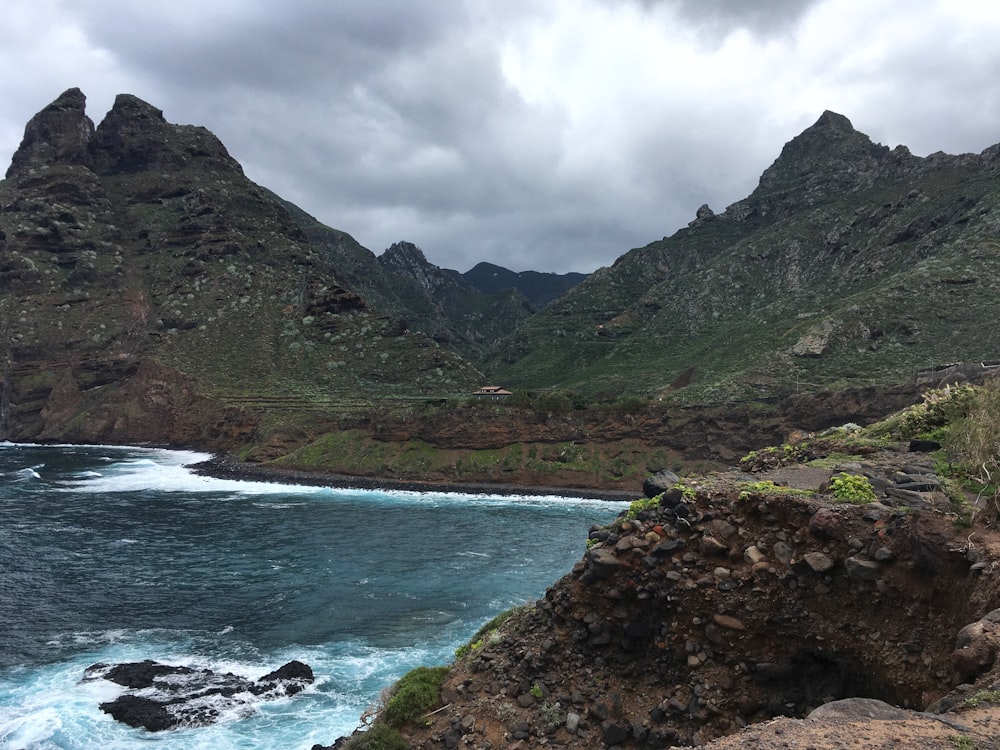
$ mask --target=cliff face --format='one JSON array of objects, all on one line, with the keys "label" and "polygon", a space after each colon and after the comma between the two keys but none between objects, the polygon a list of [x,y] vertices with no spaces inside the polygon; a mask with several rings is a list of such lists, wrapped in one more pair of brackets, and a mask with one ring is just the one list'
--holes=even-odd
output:
[{"label": "cliff face", "polygon": [[[657,503],[590,532],[590,547],[571,573],[501,625],[480,632],[443,681],[440,711],[402,730],[413,748],[476,747],[658,748],[704,742],[776,716],[802,717],[822,704],[839,699],[872,698],[914,710],[946,711],[997,680],[995,608],[1000,590],[990,571],[1000,562],[1000,542],[993,532],[957,528],[950,517],[950,501],[939,491],[930,462],[916,454],[881,452],[859,456],[824,471],[805,466],[749,477],[732,474],[710,475],[666,491]],[[827,483],[837,469],[871,474],[879,502],[859,506],[834,502]],[[941,726],[981,739],[984,732],[954,715]],[[880,730],[855,727],[849,735],[831,734],[851,747]],[[918,721],[917,714],[885,706],[885,719]],[[787,727],[769,740],[796,748],[794,730]],[[762,478],[788,483],[783,489],[760,483]],[[819,739],[813,747],[845,747]]]},{"label": "cliff face", "polygon": [[248,180],[220,141],[205,128],[168,124],[160,111],[132,95],[121,95],[97,129],[85,114],[83,93],[72,88],[32,118],[0,189],[0,349],[4,372],[2,427],[4,438],[27,440],[47,439],[189,441],[201,446],[236,445],[251,433],[258,418],[243,408],[248,402],[278,397],[311,402],[334,392],[347,402],[376,392],[382,396],[466,392],[481,381],[479,373],[462,359],[372,308],[363,297],[339,283],[337,267],[309,241],[281,202]]}]

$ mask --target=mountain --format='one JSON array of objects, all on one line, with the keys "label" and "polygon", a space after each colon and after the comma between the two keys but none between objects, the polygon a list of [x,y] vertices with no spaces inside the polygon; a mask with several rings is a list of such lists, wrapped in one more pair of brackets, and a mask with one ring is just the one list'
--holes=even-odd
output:
[{"label": "mountain", "polygon": [[580,273],[557,274],[532,271],[517,272],[486,262],[481,262],[462,275],[470,284],[484,294],[492,294],[505,289],[515,289],[522,293],[536,310],[541,308],[585,279],[587,275]]},{"label": "mountain", "polygon": [[978,154],[915,156],[902,146],[891,149],[874,143],[841,115],[826,111],[813,125],[787,143],[749,196],[717,214],[703,205],[692,222],[672,236],[629,251],[608,268],[600,269],[527,321],[484,362],[491,379],[518,387],[555,387],[596,394],[636,393],[652,397],[678,391],[678,398],[700,402],[779,395],[798,391],[910,380],[916,370],[955,361],[988,361],[1000,358],[1000,296],[1000,145]]},{"label": "mountain", "polygon": [[345,232],[328,227],[295,205],[274,196],[285,208],[309,241],[336,269],[344,284],[359,293],[375,308],[404,321],[407,328],[429,337],[441,345],[473,361],[482,357],[498,339],[508,334],[534,312],[523,295],[511,287],[489,291],[478,290],[456,271],[441,268],[428,262],[422,251],[412,243],[397,242],[378,257]]},{"label": "mountain", "polygon": [[[85,96],[71,88],[33,117],[0,187],[0,349],[4,373],[0,417],[4,437],[25,440],[144,440],[204,445],[223,439],[238,443],[261,419],[245,410],[248,403],[341,401],[465,393],[482,381],[479,372],[467,361],[378,308],[341,280],[342,267],[303,231],[284,203],[249,180],[221,142],[205,128],[168,124],[160,111],[132,95],[121,95],[97,128],[85,113]],[[345,253],[362,255],[348,235],[332,233]]]},{"label": "mountain", "polygon": [[477,289],[456,271],[439,267],[428,262],[422,251],[412,243],[398,242],[387,249],[378,259],[401,304],[400,312],[417,328],[441,343],[472,359],[478,359],[500,338],[508,334],[534,313],[528,301],[517,289],[507,288],[486,292]]}]

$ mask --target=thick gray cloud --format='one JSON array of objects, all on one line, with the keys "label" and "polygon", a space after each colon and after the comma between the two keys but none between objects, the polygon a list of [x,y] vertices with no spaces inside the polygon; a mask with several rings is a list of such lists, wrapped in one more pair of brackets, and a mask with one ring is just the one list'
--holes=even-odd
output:
[{"label": "thick gray cloud", "polygon": [[483,259],[520,269],[588,271],[684,225],[703,202],[718,210],[752,190],[760,173],[777,155],[783,143],[812,123],[825,108],[841,112],[878,142],[909,145],[915,152],[980,150],[1000,140],[1000,105],[994,83],[1000,70],[1000,10],[992,2],[949,4],[895,0],[778,0],[764,4],[732,0],[560,0],[489,3],[436,0],[287,0],[178,0],[140,4],[127,0],[9,0],[0,34],[0,67],[21,73],[1,80],[0,161],[12,155],[28,118],[66,88],[79,85],[88,95],[90,116],[99,121],[119,91],[133,93],[162,109],[169,121],[205,125],[219,136],[251,177],[378,252],[399,239],[415,242],[439,265],[464,270]]}]

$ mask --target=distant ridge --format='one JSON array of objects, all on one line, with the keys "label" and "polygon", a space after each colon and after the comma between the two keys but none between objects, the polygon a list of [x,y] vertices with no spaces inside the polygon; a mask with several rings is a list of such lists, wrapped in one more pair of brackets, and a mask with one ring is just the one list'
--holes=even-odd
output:
[{"label": "distant ridge", "polygon": [[481,262],[462,275],[469,283],[483,294],[492,294],[508,288],[518,289],[537,311],[584,280],[588,275],[574,272],[563,274],[531,271],[516,272],[488,262]]}]

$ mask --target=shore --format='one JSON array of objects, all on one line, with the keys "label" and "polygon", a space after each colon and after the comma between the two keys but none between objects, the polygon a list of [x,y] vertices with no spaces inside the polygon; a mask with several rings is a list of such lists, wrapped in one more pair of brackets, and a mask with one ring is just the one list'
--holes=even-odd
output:
[{"label": "shore", "polygon": [[532,495],[592,499],[608,501],[631,501],[642,496],[642,491],[600,490],[577,488],[537,486],[525,486],[484,483],[443,483],[379,479],[286,469],[254,463],[243,462],[224,456],[216,456],[208,460],[192,465],[191,470],[196,474],[215,478],[343,488],[394,490],[420,492],[504,495]]}]

